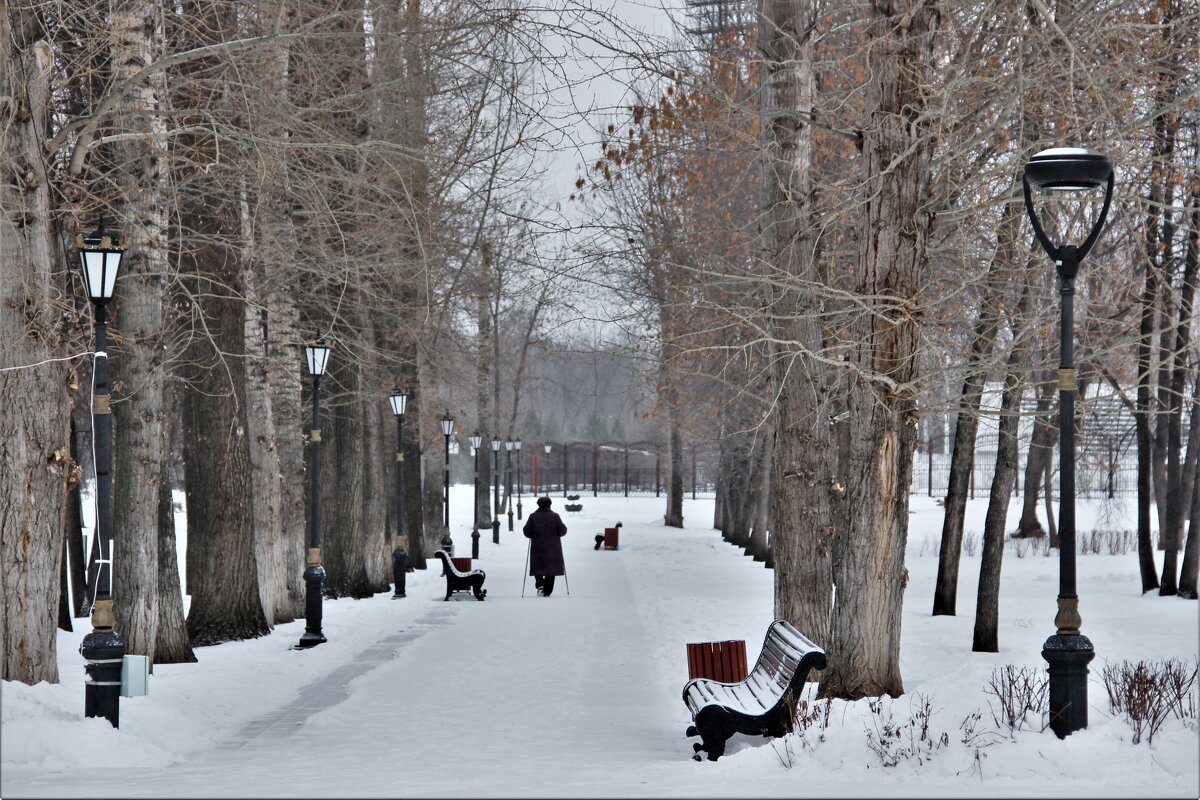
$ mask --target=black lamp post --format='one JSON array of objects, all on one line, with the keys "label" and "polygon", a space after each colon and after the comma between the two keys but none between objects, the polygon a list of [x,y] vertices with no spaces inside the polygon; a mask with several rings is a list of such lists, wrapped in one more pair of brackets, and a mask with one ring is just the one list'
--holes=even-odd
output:
[{"label": "black lamp post", "polygon": [[472,517],[473,521],[471,537],[472,541],[472,558],[479,558],[479,538],[480,540],[478,513],[479,485],[479,461],[478,454],[482,439],[477,430],[469,438],[474,465],[473,482],[473,504]]},{"label": "black lamp post", "polygon": [[105,717],[114,728],[119,727],[119,706],[122,661],[126,653],[126,642],[114,629],[115,619],[112,608],[111,511],[111,419],[106,346],[106,305],[112,298],[122,257],[128,246],[128,240],[119,240],[117,234],[104,228],[101,223],[97,230],[76,239],[88,295],[95,307],[94,326],[95,331],[93,421],[97,487],[95,534],[99,543],[98,569],[91,608],[92,631],[84,637],[79,649],[85,663],[85,717]]},{"label": "black lamp post", "polygon": [[309,648],[328,641],[322,631],[322,608],[324,571],[321,560],[320,511],[320,449],[321,445],[320,424],[320,380],[326,369],[330,350],[325,344],[323,337],[319,336],[305,348],[308,371],[313,378],[311,447],[312,457],[310,497],[309,536],[304,577],[306,589],[305,608],[306,627],[297,647]]},{"label": "black lamp post", "polygon": [[[543,444],[544,452],[547,456],[546,463],[546,467],[547,475],[549,475],[550,464],[550,460],[548,457],[551,452],[552,446],[549,444]],[[549,494],[549,488],[552,483],[549,479],[544,482],[546,489],[540,494],[548,496]]]},{"label": "black lamp post", "polygon": [[446,552],[448,556],[453,556],[453,543],[450,533],[449,518],[450,456],[450,438],[453,433],[454,421],[446,411],[441,420],[441,429],[445,439],[444,462],[444,536],[441,542],[442,549]]},{"label": "black lamp post", "polygon": [[389,398],[392,412],[397,420],[397,440],[395,458],[396,469],[395,474],[395,485],[397,500],[397,522],[392,554],[392,561],[394,590],[393,599],[404,598],[406,593],[407,541],[404,496],[405,492],[404,477],[403,425],[407,396],[405,392],[399,388],[394,388]]},{"label": "black lamp post", "polygon": [[[1045,150],[1033,156],[1024,169],[1023,186],[1026,209],[1039,243],[1055,262],[1060,281],[1061,306],[1059,390],[1060,394],[1059,417],[1061,462],[1060,511],[1058,527],[1060,539],[1060,582],[1055,634],[1046,640],[1042,653],[1049,665],[1049,697],[1050,727],[1061,738],[1087,726],[1087,665],[1094,657],[1093,644],[1082,634],[1076,589],[1074,409],[1074,398],[1077,382],[1073,357],[1073,304],[1075,279],[1080,264],[1096,242],[1103,227],[1111,201],[1114,183],[1113,168],[1105,156],[1085,148],[1065,147]],[[1055,245],[1048,237],[1038,220],[1032,198],[1032,188],[1050,192],[1079,193],[1102,187],[1106,188],[1101,213],[1081,246]]]},{"label": "black lamp post", "polygon": [[492,527],[493,533],[493,543],[498,545],[500,524],[499,519],[499,482],[498,455],[501,445],[501,441],[495,438],[491,438],[491,445],[493,452],[493,482],[494,486],[493,499]]},{"label": "black lamp post", "polygon": [[513,532],[512,484],[512,452],[514,443],[511,439],[505,440],[506,460],[505,478],[508,531]]},{"label": "black lamp post", "polygon": [[517,511],[517,519],[520,520],[524,517],[522,515],[521,492],[521,452],[522,444],[520,439],[514,440],[514,448],[517,454],[517,472],[516,491],[517,499],[516,503]]}]

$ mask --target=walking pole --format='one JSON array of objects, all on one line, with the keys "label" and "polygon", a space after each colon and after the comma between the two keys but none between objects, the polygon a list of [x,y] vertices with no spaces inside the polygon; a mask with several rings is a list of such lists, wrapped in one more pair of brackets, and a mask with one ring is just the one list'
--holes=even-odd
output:
[{"label": "walking pole", "polygon": [[569,578],[565,569],[565,564],[564,567],[564,581],[566,589],[568,596],[570,595],[569,586]]},{"label": "walking pole", "polygon": [[527,558],[525,566],[523,580],[521,597],[523,598],[529,569],[529,563],[532,540],[530,539],[528,543],[527,554]]}]

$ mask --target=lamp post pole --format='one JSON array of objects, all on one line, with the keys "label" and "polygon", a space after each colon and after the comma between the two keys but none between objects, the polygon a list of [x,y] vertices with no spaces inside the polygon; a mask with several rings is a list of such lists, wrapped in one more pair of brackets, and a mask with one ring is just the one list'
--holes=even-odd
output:
[{"label": "lamp post pole", "polygon": [[563,495],[565,499],[568,495],[568,484],[569,466],[568,455],[569,447],[564,441],[563,450]]},{"label": "lamp post pole", "polygon": [[[551,469],[550,468],[549,454],[551,453],[551,444],[544,444],[543,446],[544,452],[547,457],[547,470]],[[549,496],[549,490],[551,482],[547,480],[547,484],[544,488],[548,490],[542,494]]]},{"label": "lamp post pole", "polygon": [[[1073,307],[1075,280],[1080,263],[1095,244],[1103,227],[1111,201],[1114,179],[1111,163],[1102,155],[1083,148],[1054,148],[1037,154],[1025,165],[1023,187],[1026,209],[1038,241],[1055,263],[1060,282],[1061,307],[1059,388],[1060,474],[1060,510],[1059,521],[1060,549],[1058,610],[1055,619],[1056,633],[1046,640],[1041,654],[1049,666],[1049,697],[1050,727],[1060,739],[1088,725],[1087,688],[1088,664],[1095,656],[1092,642],[1082,634],[1076,583],[1074,405],[1077,381],[1073,355]],[[1106,186],[1102,211],[1083,245],[1055,245],[1044,232],[1034,208],[1031,187],[1051,192],[1081,192],[1100,187]]]},{"label": "lamp post pole", "polygon": [[506,461],[505,478],[508,531],[513,532],[512,474],[512,453],[514,442],[510,439],[505,441],[506,455]]},{"label": "lamp post pole", "polygon": [[480,540],[478,513],[479,487],[479,460],[478,453],[482,439],[477,430],[469,437],[472,453],[474,466],[473,479],[473,493],[472,516],[473,521],[471,537],[472,541],[472,558],[479,558],[479,538]]},{"label": "lamp post pole", "polygon": [[523,518],[522,514],[521,491],[521,455],[522,443],[520,439],[514,440],[514,446],[517,456],[517,470],[516,493],[517,499],[516,503],[517,511],[517,521]]},{"label": "lamp post pole", "polygon": [[492,519],[493,543],[498,545],[500,524],[499,519],[499,482],[498,455],[501,444],[500,440],[494,438],[490,441],[493,453],[493,506]]},{"label": "lamp post pole", "polygon": [[323,583],[325,575],[321,560],[320,509],[321,434],[320,429],[320,381],[327,365],[329,349],[319,335],[313,344],[306,347],[306,358],[309,371],[313,378],[311,442],[312,468],[311,466],[309,533],[304,579],[306,587],[305,608],[306,627],[298,644],[298,648],[309,648],[328,641],[322,631],[323,611],[322,607]]},{"label": "lamp post pole", "polygon": [[397,424],[397,440],[395,456],[395,488],[397,500],[397,517],[395,538],[393,543],[392,560],[394,590],[393,599],[406,597],[407,543],[405,509],[404,461],[403,442],[403,419],[405,411],[407,396],[401,389],[395,388],[389,399]]},{"label": "lamp post pole", "polygon": [[441,421],[441,426],[445,441],[444,458],[444,503],[443,508],[444,536],[441,542],[442,549],[446,552],[448,556],[453,556],[453,542],[450,534],[449,511],[450,465],[449,457],[450,453],[450,438],[453,432],[453,420],[446,411]]},{"label": "lamp post pole", "polygon": [[95,335],[94,362],[93,428],[97,492],[95,532],[99,546],[98,570],[91,608],[92,631],[83,638],[79,650],[85,662],[85,717],[105,717],[115,729],[119,726],[119,707],[122,662],[126,653],[126,641],[114,630],[115,618],[112,608],[111,455],[111,421],[106,332],[106,304],[112,297],[122,256],[128,244],[100,225],[97,230],[76,240],[89,296],[95,307],[94,329]]}]

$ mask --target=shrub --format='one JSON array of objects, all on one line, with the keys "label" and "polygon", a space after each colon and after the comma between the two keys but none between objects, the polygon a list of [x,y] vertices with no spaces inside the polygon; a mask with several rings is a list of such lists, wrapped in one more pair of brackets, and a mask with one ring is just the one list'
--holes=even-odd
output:
[{"label": "shrub", "polygon": [[989,700],[989,708],[997,727],[1006,727],[1010,734],[1025,727],[1029,713],[1039,720],[1039,730],[1043,727],[1040,723],[1048,708],[1048,683],[1041,670],[1027,667],[1018,668],[1011,664],[993,671],[985,692],[996,697],[999,708],[999,715]]},{"label": "shrub", "polygon": [[1102,671],[1112,713],[1123,717],[1133,729],[1133,743],[1138,745],[1145,736],[1147,744],[1152,744],[1153,736],[1172,714],[1181,719],[1196,719],[1196,699],[1192,690],[1196,686],[1198,668],[1195,661],[1190,667],[1178,658],[1157,662],[1139,661],[1135,664],[1129,661],[1107,664]]},{"label": "shrub", "polygon": [[866,729],[868,747],[877,756],[884,767],[894,767],[902,760],[915,759],[919,765],[932,758],[933,754],[949,743],[949,734],[944,732],[937,734],[931,731],[930,723],[933,712],[931,698],[919,693],[910,698],[911,715],[907,722],[898,722],[892,715],[893,702],[889,699],[885,710],[883,698],[868,698],[868,705],[872,727]]}]

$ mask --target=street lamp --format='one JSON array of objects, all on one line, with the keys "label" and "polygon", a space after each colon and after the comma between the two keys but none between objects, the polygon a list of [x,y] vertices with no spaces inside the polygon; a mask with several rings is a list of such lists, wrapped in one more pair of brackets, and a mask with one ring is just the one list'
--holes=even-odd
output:
[{"label": "street lamp", "polygon": [[512,452],[514,443],[511,439],[505,440],[506,458],[505,480],[506,486],[506,498],[508,529],[511,533],[513,529],[512,486]]},{"label": "street lamp", "polygon": [[[1087,726],[1087,664],[1095,657],[1091,641],[1082,634],[1076,589],[1074,404],[1077,381],[1073,360],[1073,311],[1074,285],[1079,265],[1096,243],[1110,207],[1114,183],[1113,167],[1104,155],[1085,148],[1065,147],[1045,150],[1034,155],[1024,168],[1023,183],[1025,206],[1038,242],[1055,262],[1060,281],[1061,305],[1059,391],[1059,407],[1061,499],[1058,528],[1060,539],[1059,591],[1055,634],[1046,640],[1041,654],[1049,664],[1049,697],[1050,727],[1060,739]],[[1081,246],[1053,244],[1041,226],[1033,206],[1032,189],[1060,193],[1081,193],[1105,186],[1104,202],[1098,218]]]},{"label": "street lamp", "polygon": [[[544,452],[548,457],[551,452],[552,448],[550,444],[544,444],[543,446]],[[551,483],[549,480],[547,483],[547,490],[540,493],[544,495],[549,495],[548,487]],[[550,467],[550,463],[547,457],[547,471]],[[539,483],[538,482],[535,478],[535,483]],[[539,486],[540,489],[540,483]]]},{"label": "street lamp", "polygon": [[514,440],[514,445],[517,455],[517,480],[516,484],[517,504],[517,519],[522,520],[521,487],[521,452],[522,444],[520,439]]},{"label": "street lamp", "polygon": [[407,555],[406,548],[407,542],[404,497],[405,490],[404,481],[403,422],[406,407],[407,395],[401,388],[394,388],[389,398],[392,412],[397,420],[397,433],[395,459],[396,468],[395,475],[395,484],[397,500],[397,522],[392,554],[392,562],[394,589],[393,599],[406,597],[406,567]]},{"label": "street lamp", "polygon": [[306,627],[297,647],[309,648],[328,641],[322,632],[322,598],[325,573],[321,562],[320,511],[320,449],[321,445],[320,424],[320,379],[326,370],[330,349],[325,344],[323,337],[319,336],[305,347],[308,371],[313,378],[312,423],[311,435],[312,465],[310,488],[309,536],[304,577],[306,588],[305,611]]},{"label": "street lamp", "polygon": [[473,523],[471,536],[472,540],[472,558],[479,558],[479,552],[478,508],[479,492],[479,461],[478,454],[482,438],[477,430],[469,438],[474,463],[473,484],[473,508],[472,513]]},{"label": "street lamp", "polygon": [[449,460],[450,450],[450,438],[453,433],[454,421],[446,410],[441,421],[441,429],[445,439],[444,474],[444,536],[441,542],[442,549],[446,552],[448,556],[453,556],[453,542],[450,535],[449,512],[450,464]]},{"label": "street lamp", "polygon": [[129,243],[100,224],[95,231],[76,239],[88,295],[95,307],[94,326],[95,330],[93,420],[97,489],[95,533],[99,543],[98,569],[91,608],[92,631],[84,637],[79,649],[85,663],[85,717],[105,717],[114,728],[119,727],[119,706],[122,662],[126,652],[126,641],[114,630],[115,620],[112,608],[111,513],[111,418],[106,345],[106,305],[112,298],[122,257]]},{"label": "street lamp", "polygon": [[491,438],[491,445],[493,452],[493,481],[494,485],[492,523],[493,537],[493,544],[499,544],[499,484],[498,455],[501,445],[501,441],[496,438]]}]

